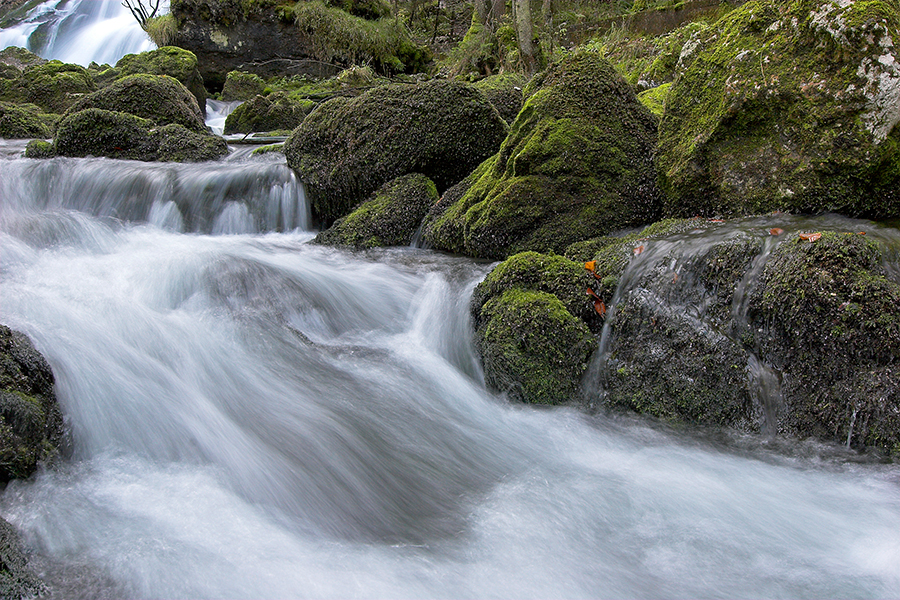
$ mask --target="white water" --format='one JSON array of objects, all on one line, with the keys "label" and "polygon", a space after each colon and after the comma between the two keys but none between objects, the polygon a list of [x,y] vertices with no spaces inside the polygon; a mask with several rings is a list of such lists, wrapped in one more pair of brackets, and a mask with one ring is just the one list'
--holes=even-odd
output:
[{"label": "white water", "polygon": [[[851,453],[788,443],[775,450],[751,438],[705,442],[619,417],[588,418],[572,410],[537,410],[508,404],[484,391],[468,328],[468,295],[490,266],[411,248],[362,254],[311,246],[305,223],[283,233],[216,235],[179,225],[172,205],[157,203],[153,185],[131,186],[118,198],[108,191],[134,171],[155,182],[164,166],[91,159],[27,162],[8,151],[0,161],[0,321],[29,334],[54,368],[59,396],[72,436],[72,452],[58,468],[10,485],[0,497],[0,514],[20,530],[54,598],[707,598],[900,598],[900,473],[895,466],[854,465]],[[265,173],[276,166],[270,159],[239,158],[230,162],[172,168],[185,187],[244,177],[250,165]],[[246,187],[237,207],[268,206],[271,190]],[[74,186],[81,172],[94,186]]]},{"label": "white water", "polygon": [[[0,30],[0,49],[12,46],[25,47],[47,59],[57,59],[86,66],[92,62],[114,64],[125,54],[135,53],[156,49],[154,45],[129,11],[122,4],[121,0],[49,0],[29,12],[25,20],[15,26]],[[168,2],[162,2],[160,14],[168,12]]]}]

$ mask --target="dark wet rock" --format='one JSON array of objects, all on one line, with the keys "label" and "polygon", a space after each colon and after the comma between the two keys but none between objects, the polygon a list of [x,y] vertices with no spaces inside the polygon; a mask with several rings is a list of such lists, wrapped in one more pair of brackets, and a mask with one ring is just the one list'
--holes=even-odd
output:
[{"label": "dark wet rock", "polygon": [[316,104],[312,101],[292,99],[286,92],[275,92],[268,95],[257,95],[237,107],[227,116],[223,130],[226,135],[239,133],[266,132],[280,130],[286,130],[291,131],[301,124],[306,116],[315,108]]},{"label": "dark wet rock", "polygon": [[17,600],[38,597],[46,591],[46,587],[28,566],[27,556],[23,549],[20,537],[13,527],[6,521],[0,517],[0,597],[4,600]]}]

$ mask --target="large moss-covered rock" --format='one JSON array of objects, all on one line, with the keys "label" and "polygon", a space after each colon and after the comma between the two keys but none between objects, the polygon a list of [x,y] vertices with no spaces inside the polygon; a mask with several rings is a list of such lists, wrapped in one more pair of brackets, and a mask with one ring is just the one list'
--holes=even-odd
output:
[{"label": "large moss-covered rock", "polygon": [[165,46],[156,50],[135,54],[127,54],[116,63],[115,68],[121,77],[141,73],[156,75],[167,75],[180,81],[194,96],[202,113],[205,114],[207,94],[202,77],[198,69],[197,58],[192,52],[174,46]]},{"label": "large moss-covered rock", "polygon": [[82,98],[68,110],[67,115],[91,108],[128,113],[149,120],[158,125],[178,124],[198,133],[204,133],[208,131],[196,100],[189,90],[180,82],[172,77],[161,75],[138,74],[124,77],[104,88]]},{"label": "large moss-covered rock", "polygon": [[258,95],[245,102],[236,108],[227,116],[224,127],[224,134],[263,132],[281,130],[292,130],[301,124],[306,116],[316,106],[315,102],[292,99],[286,92],[275,92],[266,96]]},{"label": "large moss-covered rock", "polygon": [[24,152],[24,157],[38,159],[51,158],[56,156],[53,143],[42,139],[34,139],[29,141]]},{"label": "large moss-covered rock", "polygon": [[437,189],[432,181],[419,174],[411,174],[400,177],[385,184],[351,213],[335,222],[329,229],[316,236],[314,242],[322,244],[353,247],[358,249],[385,246],[410,245],[423,218],[430,208],[438,199]]},{"label": "large moss-covered rock", "polygon": [[497,150],[506,133],[506,125],[484,96],[468,85],[443,81],[433,81],[417,85],[392,85],[375,88],[358,97],[335,99],[321,105],[292,133],[284,148],[289,165],[297,171],[305,183],[315,216],[328,223],[344,215],[384,183],[404,174],[420,173],[431,179],[441,192],[462,179],[481,162]]},{"label": "large moss-covered rock", "polygon": [[11,80],[2,93],[2,99],[13,102],[25,102],[37,105],[47,113],[62,113],[84,95],[95,91],[97,87],[91,75],[85,68],[78,65],[63,63],[57,60],[33,64],[25,68],[17,79]]},{"label": "large moss-covered rock", "polygon": [[0,101],[0,138],[49,138],[52,133],[47,121],[42,115],[39,108],[33,105],[19,105]]},{"label": "large moss-covered rock", "polygon": [[12,66],[20,70],[33,66],[43,64],[48,61],[24,48],[12,46],[0,50],[0,64]]},{"label": "large moss-covered rock", "polygon": [[[67,115],[60,123],[52,148],[52,155],[76,157],[101,156],[117,159],[174,162],[194,162],[218,159],[229,152],[224,138],[190,130],[179,124],[158,126],[151,121],[128,113],[91,108]],[[29,157],[45,157],[46,148],[28,145],[27,153]]]},{"label": "large moss-covered rock", "polygon": [[874,217],[900,216],[900,116],[900,15],[889,1],[800,0],[787,3],[762,0],[747,3],[702,32],[680,54],[686,70],[672,85],[660,125],[660,162],[669,199],[666,211],[674,215],[714,214],[727,215],[753,214],[774,210],[805,212],[833,212]]},{"label": "large moss-covered rock", "polygon": [[54,142],[54,150],[57,155],[73,157],[102,156],[111,158],[150,161],[156,158],[158,143],[151,133],[153,122],[128,113],[91,108],[68,114],[60,123]]},{"label": "large moss-covered rock", "polygon": [[441,214],[432,214],[425,232],[427,241],[436,248],[482,257],[501,258],[525,250],[560,252],[570,244],[606,232],[654,221],[660,210],[660,200],[653,160],[656,138],[656,120],[637,100],[631,87],[597,53],[582,51],[570,55],[531,81],[525,95],[531,94],[512,126],[498,154],[478,168],[479,176],[468,178],[469,189],[456,191],[460,198]]},{"label": "large moss-covered rock", "polygon": [[40,462],[52,459],[57,453],[63,433],[63,422],[53,387],[54,383],[53,374],[45,358],[36,350],[31,342],[25,335],[0,324],[0,483],[15,478],[25,478],[33,473]]}]

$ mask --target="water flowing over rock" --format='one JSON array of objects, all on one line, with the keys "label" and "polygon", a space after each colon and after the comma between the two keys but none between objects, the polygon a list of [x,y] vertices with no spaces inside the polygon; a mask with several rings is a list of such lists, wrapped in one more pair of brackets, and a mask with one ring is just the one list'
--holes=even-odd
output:
[{"label": "water flowing over rock", "polygon": [[814,213],[829,212],[874,218],[892,218],[900,214],[900,103],[900,17],[891,3],[823,0],[788,3],[750,1],[699,34],[681,53],[685,69],[669,91],[660,128],[660,163],[669,197],[666,212],[675,216],[756,214],[774,210]]}]

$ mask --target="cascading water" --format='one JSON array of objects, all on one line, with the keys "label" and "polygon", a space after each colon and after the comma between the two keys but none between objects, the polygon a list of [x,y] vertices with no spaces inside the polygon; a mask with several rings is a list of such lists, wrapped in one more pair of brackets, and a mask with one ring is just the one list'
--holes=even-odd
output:
[{"label": "cascading water", "polygon": [[[49,0],[32,9],[20,24],[0,30],[0,49],[12,46],[24,47],[47,59],[56,59],[85,66],[92,62],[114,64],[124,55],[155,49],[155,45],[151,42],[134,17],[120,0]],[[168,11],[168,1],[160,4],[160,15]]]},{"label": "cascading water", "polygon": [[8,486],[0,499],[0,514],[20,530],[52,598],[549,597],[594,598],[723,597],[897,597],[900,593],[900,479],[895,467],[843,461],[839,450],[798,444],[776,452],[754,438],[703,442],[623,417],[588,417],[569,409],[539,410],[507,404],[484,389],[469,330],[467,301],[490,265],[413,248],[357,253],[311,246],[303,194],[282,163],[251,155],[203,165],[160,165],[93,159],[25,160],[14,144],[0,157],[0,321],[29,335],[51,363],[72,440],[70,453],[57,467]]}]

